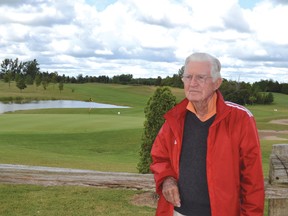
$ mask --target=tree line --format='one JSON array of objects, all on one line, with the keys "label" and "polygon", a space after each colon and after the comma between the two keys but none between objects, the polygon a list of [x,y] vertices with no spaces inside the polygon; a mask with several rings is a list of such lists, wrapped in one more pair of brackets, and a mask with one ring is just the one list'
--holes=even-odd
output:
[{"label": "tree line", "polygon": [[[164,78],[159,76],[156,78],[133,78],[133,74],[123,74],[110,77],[105,75],[95,76],[84,76],[80,74],[76,76],[59,75],[57,71],[51,72],[41,72],[39,65],[36,59],[30,61],[22,62],[17,59],[4,59],[1,64],[0,78],[10,85],[11,81],[15,81],[17,86],[21,91],[27,87],[27,85],[36,85],[37,87],[42,86],[45,91],[50,83],[58,85],[60,92],[64,89],[64,83],[111,83],[118,84],[162,86],[167,86],[179,88],[183,88],[183,84],[181,78],[184,71],[184,65],[172,77],[168,76]],[[261,80],[252,84],[244,82],[240,82],[224,79],[220,89],[225,99],[242,105],[249,104],[270,104],[274,101],[272,92],[288,94],[288,83],[281,83],[271,80]]]}]

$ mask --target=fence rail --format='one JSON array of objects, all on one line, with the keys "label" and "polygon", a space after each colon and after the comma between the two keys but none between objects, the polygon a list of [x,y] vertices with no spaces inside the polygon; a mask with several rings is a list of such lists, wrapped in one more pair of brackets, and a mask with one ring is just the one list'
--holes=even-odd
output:
[{"label": "fence rail", "polygon": [[270,157],[270,161],[269,180],[266,186],[265,191],[266,199],[268,199],[268,203],[269,208],[268,213],[269,216],[288,216],[288,144],[274,144],[272,150]]}]

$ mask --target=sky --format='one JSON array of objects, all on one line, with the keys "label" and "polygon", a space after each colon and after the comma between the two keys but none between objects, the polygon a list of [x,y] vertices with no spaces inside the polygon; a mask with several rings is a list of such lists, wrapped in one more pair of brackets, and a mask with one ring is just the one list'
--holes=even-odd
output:
[{"label": "sky", "polygon": [[56,72],[60,75],[73,76],[100,76],[105,75],[110,77],[123,74],[132,74],[134,78],[165,77],[175,75],[183,65],[186,57],[195,52],[206,52],[218,58],[222,65],[221,75],[225,79],[252,83],[257,81],[271,79],[280,83],[288,83],[288,0],[282,0],[144,0],[16,0],[0,0],[0,63],[5,59],[18,59],[23,62],[36,59],[42,72]]}]

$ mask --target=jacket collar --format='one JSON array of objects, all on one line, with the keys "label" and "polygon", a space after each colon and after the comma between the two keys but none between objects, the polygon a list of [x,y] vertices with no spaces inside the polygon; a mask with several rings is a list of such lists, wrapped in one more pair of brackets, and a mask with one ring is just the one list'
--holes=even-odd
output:
[{"label": "jacket collar", "polygon": [[[175,128],[179,128],[180,125],[184,125],[184,121],[187,110],[187,106],[189,102],[185,97],[180,103],[175,106],[164,115],[164,118],[169,122],[171,127]],[[215,124],[225,117],[230,112],[231,108],[225,104],[224,98],[219,90],[216,90],[217,95],[216,110],[216,117],[214,122],[213,125]]]},{"label": "jacket collar", "polygon": [[227,106],[223,97],[220,91],[218,90],[216,91],[217,95],[216,110],[216,117],[212,125],[215,125],[216,124],[228,115],[231,111],[231,107]]}]

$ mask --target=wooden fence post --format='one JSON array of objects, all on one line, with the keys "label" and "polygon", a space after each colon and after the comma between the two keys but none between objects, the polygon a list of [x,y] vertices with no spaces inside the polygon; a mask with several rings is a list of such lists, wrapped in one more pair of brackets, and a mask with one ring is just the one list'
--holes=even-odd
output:
[{"label": "wooden fence post", "polygon": [[268,194],[268,198],[269,206],[268,216],[288,216],[288,192],[287,194],[288,188],[288,144],[273,144],[272,152],[270,156],[269,182],[268,189],[266,189],[266,194]]}]

